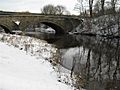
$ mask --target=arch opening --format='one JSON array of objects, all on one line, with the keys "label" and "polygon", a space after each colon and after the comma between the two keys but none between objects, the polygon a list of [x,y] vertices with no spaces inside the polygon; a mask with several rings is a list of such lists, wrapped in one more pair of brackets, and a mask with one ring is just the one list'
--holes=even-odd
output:
[{"label": "arch opening", "polygon": [[12,31],[16,30],[15,31],[19,29],[19,27],[15,22],[11,21],[10,23],[2,24],[1,22],[0,27],[0,31],[3,32],[11,34],[16,34]]},{"label": "arch opening", "polygon": [[65,33],[64,29],[59,26],[59,25],[49,22],[41,22],[41,23],[46,25],[54,29],[55,30],[55,34],[59,35],[60,34],[64,34]]},{"label": "arch opening", "polygon": [[44,21],[40,22],[42,21],[36,21],[38,22],[34,22],[31,24],[27,25],[27,28],[25,28],[25,31],[29,33],[30,32],[36,32],[49,33],[49,34],[52,33],[50,34],[61,35],[65,33],[65,32],[63,28],[56,24],[51,22],[42,22]]},{"label": "arch opening", "polygon": [[12,34],[12,32],[5,26],[0,24],[1,30],[1,32],[9,33]]}]

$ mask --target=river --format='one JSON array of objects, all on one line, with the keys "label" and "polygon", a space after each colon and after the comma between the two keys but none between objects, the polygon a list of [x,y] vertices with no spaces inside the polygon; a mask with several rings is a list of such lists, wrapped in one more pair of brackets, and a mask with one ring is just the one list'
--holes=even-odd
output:
[{"label": "river", "polygon": [[49,43],[54,45],[58,48],[60,57],[61,57],[60,62],[58,63],[62,64],[60,65],[71,71],[71,76],[75,74],[76,74],[78,80],[76,82],[76,87],[79,88],[81,87],[86,89],[87,90],[120,90],[120,39],[113,39],[102,37],[94,37],[78,35],[69,35],[57,36],[53,34],[40,34],[42,35],[35,36],[35,37],[46,40]]}]

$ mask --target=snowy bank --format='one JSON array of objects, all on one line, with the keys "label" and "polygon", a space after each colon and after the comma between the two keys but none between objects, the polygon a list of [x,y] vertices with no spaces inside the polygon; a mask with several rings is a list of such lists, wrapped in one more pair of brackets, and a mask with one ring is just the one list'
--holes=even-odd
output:
[{"label": "snowy bank", "polygon": [[53,47],[53,46],[42,40],[31,37],[25,36],[14,35],[8,34],[0,34],[0,41],[1,41],[9,45],[10,47],[11,45],[20,49],[21,50],[25,50],[27,54],[28,53],[32,55],[39,56],[37,57],[42,57],[47,60],[51,58],[52,58],[53,54],[57,52],[56,51],[57,49]]},{"label": "snowy bank", "polygon": [[110,36],[119,37],[120,35],[120,31],[119,33],[120,27],[120,15],[105,15],[95,18],[85,18],[83,21],[82,26],[82,28],[80,24],[79,27],[76,28],[76,30],[78,33],[92,35],[108,36]]},{"label": "snowy bank", "polygon": [[0,73],[0,90],[71,90],[75,89],[69,86],[57,81],[57,77],[56,73],[53,68],[53,67],[48,61],[53,58],[54,55],[52,54],[56,53],[56,51],[57,49],[48,44],[44,41],[34,38],[32,38],[24,36],[12,35],[4,34],[0,34]]}]

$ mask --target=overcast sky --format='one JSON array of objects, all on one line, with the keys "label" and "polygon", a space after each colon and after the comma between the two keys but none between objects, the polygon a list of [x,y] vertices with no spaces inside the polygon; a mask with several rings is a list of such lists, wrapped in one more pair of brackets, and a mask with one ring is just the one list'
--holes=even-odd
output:
[{"label": "overcast sky", "polygon": [[0,3],[0,10],[15,11],[28,11],[32,12],[39,13],[42,7],[48,4],[58,5],[62,5],[66,7],[68,11],[70,11],[72,13],[76,14],[77,13],[74,9],[75,3],[76,5],[77,0],[1,0]]}]

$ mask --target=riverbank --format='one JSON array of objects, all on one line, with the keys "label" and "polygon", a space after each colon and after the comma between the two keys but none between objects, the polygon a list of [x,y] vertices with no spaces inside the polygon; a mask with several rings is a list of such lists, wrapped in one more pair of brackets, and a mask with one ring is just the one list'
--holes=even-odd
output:
[{"label": "riverbank", "polygon": [[55,52],[56,54],[56,47],[55,49],[52,45],[48,44],[44,41],[33,38],[28,37],[24,36],[2,34],[1,34],[0,35],[0,74],[0,90],[74,90],[74,88],[69,85],[65,85],[64,83],[58,82],[56,73],[53,68],[53,67],[49,61],[54,57],[52,57]]},{"label": "riverbank", "polygon": [[79,34],[93,36],[98,36],[96,35],[103,37],[118,38],[120,38],[120,17],[119,19],[120,15],[118,14],[114,15],[110,14],[111,15],[104,15],[99,17],[91,18],[84,18],[83,23],[76,28],[76,29],[72,31],[74,33],[75,30],[75,34]]}]

